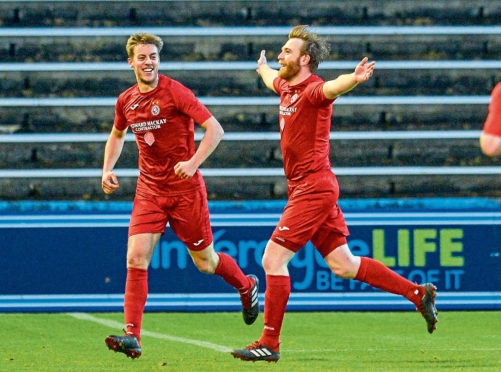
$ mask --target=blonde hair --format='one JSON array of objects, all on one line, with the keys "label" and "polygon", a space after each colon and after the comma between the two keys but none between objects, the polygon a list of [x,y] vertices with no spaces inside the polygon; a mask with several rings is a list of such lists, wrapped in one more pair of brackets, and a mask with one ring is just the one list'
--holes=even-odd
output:
[{"label": "blonde hair", "polygon": [[161,38],[155,35],[146,33],[135,33],[137,34],[132,34],[129,38],[127,42],[126,47],[127,54],[129,58],[133,58],[134,54],[134,47],[140,44],[151,44],[156,46],[159,54],[163,46],[163,42]]},{"label": "blonde hair", "polygon": [[298,25],[292,29],[288,35],[289,39],[298,38],[304,41],[303,45],[301,48],[301,55],[306,55],[310,56],[310,62],[309,64],[311,72],[315,72],[318,67],[319,63],[323,61],[329,54],[329,49],[325,40],[318,37],[318,35],[310,30],[308,25]]}]

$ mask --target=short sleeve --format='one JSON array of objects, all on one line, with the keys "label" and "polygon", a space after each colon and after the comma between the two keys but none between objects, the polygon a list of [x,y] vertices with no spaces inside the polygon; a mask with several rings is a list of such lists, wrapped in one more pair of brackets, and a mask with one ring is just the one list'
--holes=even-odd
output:
[{"label": "short sleeve", "polygon": [[326,98],[323,90],[323,86],[325,82],[321,81],[322,82],[316,82],[309,85],[305,91],[305,94],[308,98],[311,103],[316,106],[323,106],[332,104],[336,98],[332,99]]},{"label": "short sleeve", "polygon": [[276,77],[273,81],[273,86],[275,90],[278,94],[281,94],[287,84],[286,80]]},{"label": "short sleeve", "polygon": [[196,123],[201,124],[208,120],[212,115],[210,111],[196,98],[194,94],[191,90],[180,83],[176,82],[173,82],[173,89],[171,90],[173,98],[179,111],[180,111],[192,118]]},{"label": "short sleeve", "polygon": [[487,118],[484,124],[483,132],[487,134],[495,135],[501,137],[501,82],[495,86],[492,92],[489,106],[489,110]]},{"label": "short sleeve", "polygon": [[127,120],[124,113],[123,105],[123,101],[120,96],[115,104],[115,108],[114,127],[117,129],[122,131],[126,129],[127,127]]}]

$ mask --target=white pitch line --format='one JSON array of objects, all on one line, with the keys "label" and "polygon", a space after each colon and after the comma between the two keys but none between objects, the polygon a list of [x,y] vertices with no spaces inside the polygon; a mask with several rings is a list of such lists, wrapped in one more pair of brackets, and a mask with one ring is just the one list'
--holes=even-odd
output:
[{"label": "white pitch line", "polygon": [[[142,330],[140,335],[171,341],[184,343],[193,345],[221,352],[230,352],[233,350],[228,347],[203,341],[196,340],[173,336],[168,335],[159,333]],[[113,320],[105,319],[98,318],[86,313],[66,313],[68,315],[81,320],[86,320],[101,324],[112,328],[116,328],[120,329],[125,326],[121,323]]]}]

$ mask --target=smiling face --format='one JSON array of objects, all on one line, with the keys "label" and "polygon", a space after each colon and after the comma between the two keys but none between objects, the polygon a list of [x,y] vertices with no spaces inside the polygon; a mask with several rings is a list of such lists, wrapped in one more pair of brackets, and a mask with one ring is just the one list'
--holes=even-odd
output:
[{"label": "smiling face", "polygon": [[299,74],[302,65],[308,65],[305,62],[309,56],[301,55],[301,48],[304,42],[303,40],[296,38],[292,38],[287,41],[278,57],[279,64],[282,66],[279,71],[279,77],[286,80],[290,81]]},{"label": "smiling face", "polygon": [[141,92],[145,92],[155,89],[158,83],[158,68],[160,60],[158,49],[154,44],[139,44],[134,47],[134,53],[132,58],[128,58],[129,64],[134,70],[139,88]]}]

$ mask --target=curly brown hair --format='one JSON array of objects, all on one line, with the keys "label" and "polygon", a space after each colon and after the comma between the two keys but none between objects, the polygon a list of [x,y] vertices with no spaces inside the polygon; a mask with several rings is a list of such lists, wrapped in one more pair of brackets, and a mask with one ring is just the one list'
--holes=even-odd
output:
[{"label": "curly brown hair", "polygon": [[327,44],[325,40],[321,38],[315,33],[310,30],[308,25],[298,25],[291,30],[288,36],[289,39],[296,38],[302,39],[304,41],[303,45],[301,49],[301,55],[306,55],[310,56],[310,61],[309,65],[311,70],[311,72],[315,72],[318,67],[319,63],[323,61],[329,54],[329,49]]}]

